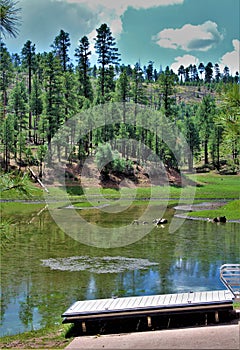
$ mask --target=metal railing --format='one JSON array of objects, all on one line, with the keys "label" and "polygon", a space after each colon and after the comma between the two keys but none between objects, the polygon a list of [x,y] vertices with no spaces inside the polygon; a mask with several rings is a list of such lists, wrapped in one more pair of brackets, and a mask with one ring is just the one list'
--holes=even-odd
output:
[{"label": "metal railing", "polygon": [[220,267],[220,278],[224,285],[234,294],[236,300],[240,298],[240,264],[225,264]]}]

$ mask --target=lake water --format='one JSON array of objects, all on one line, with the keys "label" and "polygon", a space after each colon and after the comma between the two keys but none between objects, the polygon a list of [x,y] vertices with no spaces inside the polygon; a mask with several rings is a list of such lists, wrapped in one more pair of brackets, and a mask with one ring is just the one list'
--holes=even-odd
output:
[{"label": "lake water", "polygon": [[[61,314],[76,300],[107,298],[114,296],[129,296],[148,295],[194,291],[225,289],[219,278],[219,268],[224,263],[239,263],[239,250],[240,244],[239,223],[215,224],[209,222],[185,220],[175,233],[169,233],[169,224],[157,228],[150,223],[149,233],[139,240],[129,245],[110,249],[93,247],[79,242],[67,235],[56,225],[48,211],[44,211],[38,215],[34,212],[21,217],[15,216],[15,225],[12,226],[9,240],[4,246],[1,253],[1,316],[0,335],[13,334],[28,330],[37,329],[54,323],[61,324]],[[95,221],[97,216],[99,225],[102,220],[105,227],[111,227],[113,220],[105,220],[105,215],[99,215],[99,210],[84,210],[84,215],[91,221]],[[117,225],[121,225],[121,220],[131,219],[127,210],[118,215]],[[131,209],[136,217],[142,213],[141,205]],[[174,209],[168,209],[165,214],[170,223],[174,213]],[[154,206],[152,210],[157,212],[158,208]]]}]

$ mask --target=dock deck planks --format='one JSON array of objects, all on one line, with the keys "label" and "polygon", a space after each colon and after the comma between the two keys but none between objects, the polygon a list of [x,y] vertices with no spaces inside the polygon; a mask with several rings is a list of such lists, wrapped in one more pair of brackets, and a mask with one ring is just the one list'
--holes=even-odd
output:
[{"label": "dock deck planks", "polygon": [[78,301],[68,308],[61,316],[65,318],[63,323],[70,323],[79,320],[85,320],[112,317],[129,317],[139,315],[143,315],[150,316],[159,313],[185,312],[189,310],[199,311],[203,309],[208,309],[216,310],[226,308],[230,308],[233,302],[234,294],[229,290],[220,290],[216,291],[207,291],[171,294],[147,296],[141,296],[114,298]]}]

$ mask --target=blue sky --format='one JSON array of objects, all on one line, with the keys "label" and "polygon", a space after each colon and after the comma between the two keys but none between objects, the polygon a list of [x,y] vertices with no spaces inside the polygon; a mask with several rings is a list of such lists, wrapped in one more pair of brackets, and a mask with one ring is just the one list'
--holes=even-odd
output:
[{"label": "blue sky", "polygon": [[[116,40],[123,64],[134,64],[140,60],[141,65],[146,65],[152,59],[155,68],[159,70],[160,64],[164,68],[168,65],[176,71],[180,65],[198,64],[202,61],[205,65],[210,61],[214,64],[218,62],[221,68],[228,64],[232,74],[239,70],[239,36],[240,32],[239,15],[239,0],[108,0],[19,0],[18,6],[22,8],[22,24],[20,28],[20,35],[15,39],[11,38],[4,40],[10,52],[20,52],[25,42],[29,40],[36,44],[37,52],[49,51],[54,39],[62,29],[70,34],[71,44],[71,57],[78,44],[78,40],[86,34],[92,44],[91,50],[94,55],[93,40],[96,35],[96,29],[103,23],[108,23]],[[93,54],[92,61],[96,59]]]}]

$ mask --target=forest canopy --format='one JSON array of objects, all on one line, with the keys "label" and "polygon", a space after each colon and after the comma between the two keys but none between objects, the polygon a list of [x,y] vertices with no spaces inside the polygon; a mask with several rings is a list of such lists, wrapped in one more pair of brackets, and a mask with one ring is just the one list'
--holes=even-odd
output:
[{"label": "forest canopy", "polygon": [[[123,104],[132,103],[152,110],[154,114],[147,116],[149,123],[155,126],[156,130],[165,129],[161,121],[162,115],[173,126],[177,127],[185,137],[191,151],[188,156],[188,169],[192,170],[195,165],[219,170],[223,168],[230,173],[239,172],[239,160],[240,144],[239,137],[240,127],[239,114],[240,100],[238,71],[232,76],[228,67],[221,72],[218,63],[211,62],[179,67],[177,74],[168,67],[158,69],[153,61],[142,67],[138,61],[134,66],[121,63],[121,56],[110,28],[105,23],[96,29],[97,34],[93,44],[98,63],[92,65],[89,39],[85,35],[80,39],[73,60],[69,54],[71,43],[69,34],[63,30],[56,36],[48,52],[37,52],[35,44],[28,39],[20,52],[11,54],[1,38],[0,63],[0,83],[1,87],[0,114],[1,143],[0,152],[1,170],[10,171],[12,166],[19,167],[31,165],[38,165],[40,177],[44,160],[52,139],[61,126],[77,114],[99,105],[115,103]],[[142,128],[142,122],[133,113],[132,117],[134,121],[132,125],[126,124],[124,108],[121,123],[97,128],[90,127],[88,132],[73,145],[67,132],[65,139],[66,146],[64,154],[59,154],[59,159],[73,159],[81,163],[88,155],[95,155],[98,145],[108,142],[113,149],[118,139],[133,139],[144,144],[160,158],[166,166],[178,168],[173,152],[156,133],[151,130]],[[123,143],[119,151],[123,159],[136,158],[140,163],[147,160],[143,154],[138,154],[136,147]],[[91,124],[91,120],[81,120],[81,126],[84,130]],[[187,156],[182,154],[182,159]]]}]

